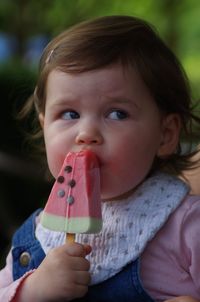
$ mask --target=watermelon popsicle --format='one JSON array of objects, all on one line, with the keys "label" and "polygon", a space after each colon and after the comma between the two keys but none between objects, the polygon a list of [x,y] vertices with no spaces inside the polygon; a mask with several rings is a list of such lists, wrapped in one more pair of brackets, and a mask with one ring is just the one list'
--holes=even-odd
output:
[{"label": "watermelon popsicle", "polygon": [[68,234],[85,233],[95,233],[100,231],[102,226],[101,208],[100,189],[100,182],[99,163],[95,154],[89,150],[85,150],[76,153],[72,152],[68,153],[58,176],[54,184],[41,217],[41,224],[45,227],[55,231],[62,231]]}]

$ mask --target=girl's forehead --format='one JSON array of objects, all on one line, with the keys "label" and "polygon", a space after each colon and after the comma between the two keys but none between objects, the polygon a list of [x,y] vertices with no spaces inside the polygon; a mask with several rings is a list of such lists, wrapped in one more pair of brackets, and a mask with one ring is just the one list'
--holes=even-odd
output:
[{"label": "girl's forehead", "polygon": [[151,103],[152,99],[148,89],[136,70],[128,68],[126,71],[123,66],[119,64],[111,65],[104,68],[93,70],[76,74],[72,74],[55,69],[49,75],[47,83],[46,96],[47,102],[56,102],[56,100],[71,100],[69,101],[90,99],[97,100],[105,100],[127,102],[145,103],[146,100]]},{"label": "girl's forehead", "polygon": [[52,86],[56,82],[58,86],[66,86],[66,89],[70,89],[70,85],[76,84],[78,89],[85,88],[85,90],[90,89],[96,86],[96,89],[105,87],[107,91],[108,90],[118,89],[122,86],[126,87],[133,83],[137,83],[138,88],[139,87],[144,85],[141,77],[138,72],[133,68],[128,67],[130,66],[124,67],[122,64],[117,63],[110,65],[97,69],[86,71],[79,73],[72,73],[61,70],[57,68],[52,70],[49,74],[47,80],[47,90],[52,88]]},{"label": "girl's forehead", "polygon": [[141,78],[140,74],[135,66],[129,64],[125,65],[119,62],[114,62],[114,63],[103,66],[99,68],[88,70],[80,72],[72,72],[66,68],[63,68],[63,66],[58,67],[51,69],[47,77],[47,82],[51,79],[67,77],[70,79],[87,78],[94,77],[98,77],[100,78],[106,76],[106,81],[110,78],[127,78],[136,77]]}]

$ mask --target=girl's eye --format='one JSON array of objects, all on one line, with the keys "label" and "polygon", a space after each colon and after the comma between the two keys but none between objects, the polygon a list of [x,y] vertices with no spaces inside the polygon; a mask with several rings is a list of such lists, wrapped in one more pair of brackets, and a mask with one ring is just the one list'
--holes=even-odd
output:
[{"label": "girl's eye", "polygon": [[77,119],[81,116],[75,111],[64,111],[66,112],[62,113],[62,119],[66,120]]},{"label": "girl's eye", "polygon": [[127,118],[128,116],[127,112],[126,112],[122,110],[114,110],[108,114],[108,116],[110,119],[117,120],[122,120]]}]

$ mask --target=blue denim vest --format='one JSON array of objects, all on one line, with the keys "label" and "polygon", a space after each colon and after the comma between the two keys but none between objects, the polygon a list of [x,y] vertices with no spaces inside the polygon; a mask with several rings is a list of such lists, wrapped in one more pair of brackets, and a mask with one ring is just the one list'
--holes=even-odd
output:
[{"label": "blue denim vest", "polygon": [[[101,283],[96,285],[90,286],[88,292],[84,298],[73,300],[79,302],[110,302],[114,301],[125,302],[155,302],[147,293],[142,286],[139,274],[139,258],[137,260],[129,264],[124,268],[119,273],[107,280]],[[29,271],[38,267],[44,258],[45,254],[41,246],[39,241],[35,237],[35,219],[41,210],[39,209],[30,216],[25,222],[16,232],[13,237],[12,245],[13,245],[12,253],[13,259],[13,279],[15,280],[19,278]],[[25,251],[30,257],[27,263],[22,265],[20,260],[21,256]]]}]

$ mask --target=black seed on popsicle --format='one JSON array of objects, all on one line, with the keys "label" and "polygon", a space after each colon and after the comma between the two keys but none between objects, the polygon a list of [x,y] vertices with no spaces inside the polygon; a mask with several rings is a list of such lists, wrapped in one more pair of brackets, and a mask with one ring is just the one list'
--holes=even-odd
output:
[{"label": "black seed on popsicle", "polygon": [[67,203],[71,205],[72,204],[74,203],[74,197],[70,195],[70,196],[67,197]]},{"label": "black seed on popsicle", "polygon": [[60,189],[57,193],[57,196],[62,198],[63,196],[64,198],[65,192],[65,191],[61,189],[61,191]]},{"label": "black seed on popsicle", "polygon": [[72,188],[76,185],[76,181],[74,179],[70,179],[72,180],[69,180],[68,185]]},{"label": "black seed on popsicle", "polygon": [[70,166],[66,166],[64,169],[64,171],[68,173],[72,172],[72,167]]},{"label": "black seed on popsicle", "polygon": [[64,182],[65,178],[63,176],[59,176],[57,179],[57,182],[62,183]]}]

